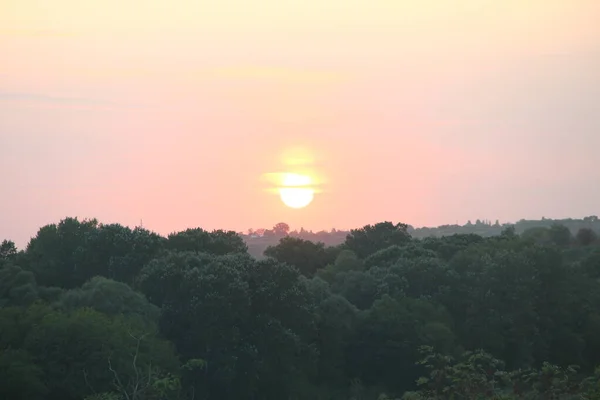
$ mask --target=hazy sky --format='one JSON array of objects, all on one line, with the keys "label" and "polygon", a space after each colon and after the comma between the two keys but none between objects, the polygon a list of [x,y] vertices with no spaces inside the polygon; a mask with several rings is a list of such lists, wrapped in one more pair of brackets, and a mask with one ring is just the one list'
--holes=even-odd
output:
[{"label": "hazy sky", "polygon": [[[164,234],[192,226],[241,230],[270,226],[279,221],[310,229],[349,228],[383,220],[402,221],[418,226],[460,222],[480,218],[513,222],[521,218],[584,216],[600,212],[600,0],[305,0],[0,0],[0,238],[13,238],[21,247],[43,225],[71,215],[134,226],[142,219],[145,226]],[[299,145],[314,155],[319,175],[326,179],[324,190],[309,207],[298,211],[286,208],[276,196],[264,190],[263,173],[283,170],[282,155]]]}]

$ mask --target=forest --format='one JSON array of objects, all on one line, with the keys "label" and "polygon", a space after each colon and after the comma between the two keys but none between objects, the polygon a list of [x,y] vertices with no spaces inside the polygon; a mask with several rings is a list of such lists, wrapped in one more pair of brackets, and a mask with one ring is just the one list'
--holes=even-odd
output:
[{"label": "forest", "polygon": [[480,229],[494,230],[494,234],[459,231],[438,233],[419,231],[403,223],[382,222],[351,230],[335,245],[299,237],[281,224],[269,233],[271,242],[260,257],[249,253],[249,242],[235,231],[190,229],[163,236],[143,228],[68,218],[40,228],[23,250],[7,239],[0,244],[0,398],[14,400],[294,400],[557,399],[600,399],[600,260],[597,217],[572,225],[546,221],[521,227],[480,222]]}]

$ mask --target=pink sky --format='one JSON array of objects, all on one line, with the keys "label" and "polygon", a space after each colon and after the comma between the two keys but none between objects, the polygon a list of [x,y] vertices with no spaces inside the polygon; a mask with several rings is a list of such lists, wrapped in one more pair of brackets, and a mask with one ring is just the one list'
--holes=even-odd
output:
[{"label": "pink sky", "polygon": [[[356,227],[386,219],[422,226],[486,219],[506,221],[543,217],[580,217],[600,212],[600,3],[596,0],[327,0],[210,0],[0,0],[0,168],[3,172],[0,201],[0,238],[12,238],[22,247],[39,227],[71,215],[134,226],[143,218],[144,226],[164,234],[189,227],[220,228],[241,231],[287,221],[293,228],[322,229]],[[307,209],[293,210],[284,206],[276,196],[264,190],[261,174],[283,170],[282,155],[299,145],[315,156],[317,173],[326,179],[324,190]]]}]

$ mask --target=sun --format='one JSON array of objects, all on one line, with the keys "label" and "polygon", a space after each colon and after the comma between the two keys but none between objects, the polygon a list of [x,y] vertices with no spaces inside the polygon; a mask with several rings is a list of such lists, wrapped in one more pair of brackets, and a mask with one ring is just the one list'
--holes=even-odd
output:
[{"label": "sun", "polygon": [[287,173],[283,175],[281,186],[278,188],[281,200],[287,207],[298,209],[308,206],[314,199],[315,190],[310,187],[312,180],[310,176],[293,173]]},{"label": "sun", "polygon": [[305,207],[313,201],[314,197],[314,190],[307,188],[280,188],[279,191],[282,202],[288,207],[297,209]]}]

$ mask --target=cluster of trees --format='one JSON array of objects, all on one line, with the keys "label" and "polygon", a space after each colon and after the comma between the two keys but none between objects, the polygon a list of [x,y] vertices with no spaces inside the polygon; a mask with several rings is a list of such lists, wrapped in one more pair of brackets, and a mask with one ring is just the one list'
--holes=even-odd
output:
[{"label": "cluster of trees", "polygon": [[[564,219],[558,220],[543,218],[539,220],[521,220],[513,224],[501,223],[497,220],[493,223],[488,220],[477,220],[473,222],[469,221],[463,225],[444,225],[436,227],[424,227],[416,228],[409,225],[407,230],[413,238],[420,238],[448,236],[458,234],[475,234],[485,237],[500,235],[506,228],[514,228],[517,234],[541,234],[554,227],[559,226],[570,231],[569,239],[575,246],[583,240],[587,240],[591,242],[597,241],[600,234],[600,219],[596,216],[589,216],[581,219]],[[286,223],[278,223],[271,229],[249,229],[247,233],[239,233],[247,244],[250,254],[261,259],[266,248],[277,244],[283,236],[290,236],[310,241],[323,243],[327,246],[337,246],[343,243],[350,232],[341,230],[321,231],[315,232],[303,229],[292,231]]]},{"label": "cluster of trees", "polygon": [[548,229],[556,226],[560,226],[568,229],[574,237],[581,230],[591,231],[597,236],[600,232],[600,219],[596,216],[588,216],[580,219],[561,219],[559,220],[544,218],[540,220],[527,220],[523,219],[518,221],[514,224],[501,224],[497,219],[494,223],[484,220],[469,221],[464,225],[445,225],[433,228],[425,227],[409,230],[412,236],[420,238],[431,236],[443,236],[457,234],[477,234],[486,237],[499,235],[505,229],[512,226],[518,234],[522,234],[530,230],[543,229]]},{"label": "cluster of trees", "polygon": [[520,236],[513,227],[505,227],[499,236],[485,237],[473,234],[413,238],[408,225],[385,222],[350,231],[343,242],[335,247],[283,234],[278,243],[267,248],[262,260],[251,256],[242,237],[233,232],[190,229],[164,237],[146,230],[71,218],[41,228],[23,251],[6,239],[0,246],[0,399],[96,400],[317,399],[329,400],[440,399],[598,399],[600,390],[600,310],[600,247],[592,229],[573,236],[569,228],[555,224]]}]

